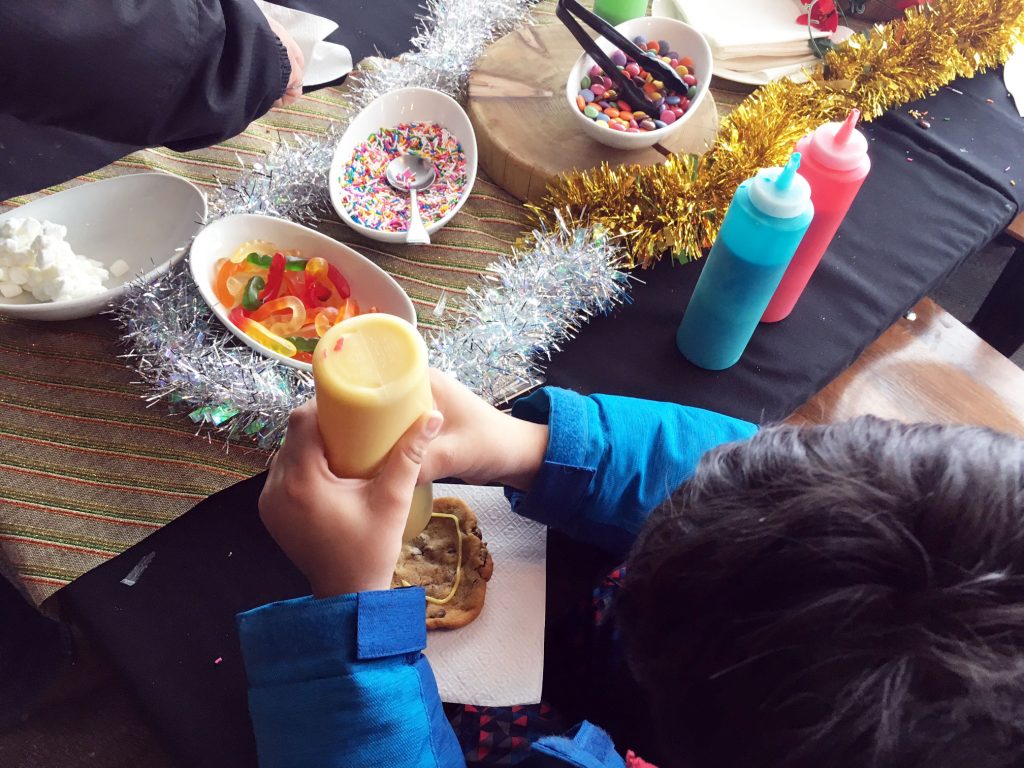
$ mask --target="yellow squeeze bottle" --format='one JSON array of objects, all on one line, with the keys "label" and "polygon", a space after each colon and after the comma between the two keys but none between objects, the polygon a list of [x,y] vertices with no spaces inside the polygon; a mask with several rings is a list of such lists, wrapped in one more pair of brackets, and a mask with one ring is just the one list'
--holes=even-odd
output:
[{"label": "yellow squeeze bottle", "polygon": [[[314,349],[312,366],[316,392],[319,428],[324,442],[329,466],[334,475],[349,478],[370,478],[377,473],[393,446],[421,415],[434,408],[429,379],[426,344],[411,324],[395,316],[381,313],[369,313],[345,320],[330,328]],[[407,541],[420,533],[429,522],[432,509],[432,488],[428,484],[416,487],[404,536]]]}]

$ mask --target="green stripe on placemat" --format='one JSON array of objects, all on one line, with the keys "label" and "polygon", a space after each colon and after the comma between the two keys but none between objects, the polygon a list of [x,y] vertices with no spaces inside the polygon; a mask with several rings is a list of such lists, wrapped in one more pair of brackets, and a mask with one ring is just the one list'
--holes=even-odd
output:
[{"label": "green stripe on placemat", "polygon": [[[133,371],[124,364],[116,326],[106,317],[59,323],[20,322],[0,317],[0,545],[37,601],[80,574],[134,544],[206,496],[266,468],[268,454],[195,434],[195,424],[183,417],[169,415],[163,402],[148,408]],[[507,254],[528,225],[521,203],[481,176],[465,208],[425,248],[387,244],[361,238],[334,217],[317,226],[324,233],[352,246],[394,276],[412,298],[424,328],[436,328],[439,322],[432,312],[443,292],[448,298],[446,318],[459,316],[459,298],[496,256]],[[181,175],[209,193],[238,176],[243,162],[251,165],[288,134],[324,136],[332,121],[344,114],[345,88],[319,90],[286,109],[274,111],[222,145],[184,154],[161,148],[137,152],[109,166],[40,193],[0,203],[0,212],[61,189],[136,172],[161,170]]]}]

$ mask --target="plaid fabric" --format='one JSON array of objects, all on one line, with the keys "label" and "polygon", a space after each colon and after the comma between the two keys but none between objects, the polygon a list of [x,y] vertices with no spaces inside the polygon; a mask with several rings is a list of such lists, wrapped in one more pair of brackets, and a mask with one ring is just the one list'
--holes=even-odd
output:
[{"label": "plaid fabric", "polygon": [[509,707],[479,707],[471,705],[449,705],[449,719],[460,743],[468,766],[515,766],[530,756],[530,745],[538,739],[563,732],[566,726],[554,708],[544,702],[536,705],[521,705]]},{"label": "plaid fabric", "polygon": [[[543,737],[562,734],[568,726],[554,707],[545,702],[535,705],[522,705],[507,707],[479,707],[471,705],[446,705],[446,712],[463,750],[468,766],[515,766],[530,756],[530,744]],[[593,592],[590,606],[581,606],[584,611],[592,614],[595,627],[605,627],[611,602],[622,583],[625,573],[625,566],[620,566],[604,577]],[[647,764],[641,761],[627,764],[641,768]]]},{"label": "plaid fabric", "polygon": [[604,627],[609,616],[609,611],[612,601],[622,584],[626,571],[625,566],[619,566],[602,579],[599,585],[595,588],[592,599],[594,623],[595,627]]}]

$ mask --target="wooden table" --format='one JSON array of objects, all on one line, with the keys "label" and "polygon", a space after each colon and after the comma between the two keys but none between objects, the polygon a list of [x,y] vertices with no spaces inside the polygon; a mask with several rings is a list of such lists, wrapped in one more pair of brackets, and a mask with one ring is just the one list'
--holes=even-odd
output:
[{"label": "wooden table", "polygon": [[[915,306],[912,319],[899,320],[850,367],[788,418],[793,423],[826,423],[868,413],[909,421],[931,421],[986,425],[1024,436],[1024,373],[928,299]],[[139,765],[163,768],[172,765],[142,719],[129,695],[111,678],[103,688],[37,718],[18,731],[0,736],[0,765],[105,767]],[[169,432],[181,429],[159,411],[145,411],[140,404],[126,430],[151,417],[155,427]],[[136,397],[125,374],[109,367],[110,387],[104,397]],[[722,113],[746,94],[739,89],[730,100],[717,88],[714,94]],[[240,472],[232,463],[242,461],[232,453],[229,468],[215,467],[222,472]],[[209,452],[219,455],[219,446],[214,444]],[[327,97],[320,93],[318,105]]]},{"label": "wooden table", "polygon": [[[789,417],[791,423],[822,424],[867,414],[908,421],[927,421],[983,425],[1024,437],[1024,373],[931,300],[924,299],[866,350],[854,364]],[[0,736],[0,763],[27,766],[85,766],[109,768],[143,764],[159,768],[174,766],[117,682],[111,678],[102,688],[39,716],[18,731]]]},{"label": "wooden table", "polygon": [[790,416],[788,421],[795,423],[828,423],[868,414],[910,422],[922,421],[982,425],[1024,437],[1024,372],[927,297],[871,345],[855,363]]}]

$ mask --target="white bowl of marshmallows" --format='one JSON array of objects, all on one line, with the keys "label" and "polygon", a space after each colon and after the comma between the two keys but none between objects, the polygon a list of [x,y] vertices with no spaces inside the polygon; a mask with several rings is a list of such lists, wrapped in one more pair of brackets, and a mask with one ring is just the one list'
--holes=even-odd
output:
[{"label": "white bowl of marshmallows", "polygon": [[34,201],[0,215],[0,314],[16,318],[38,320],[69,320],[92,316],[117,302],[123,296],[128,284],[137,277],[153,278],[183,256],[187,247],[204,220],[207,210],[205,197],[195,186],[181,178],[165,173],[141,173],[85,184]]}]

